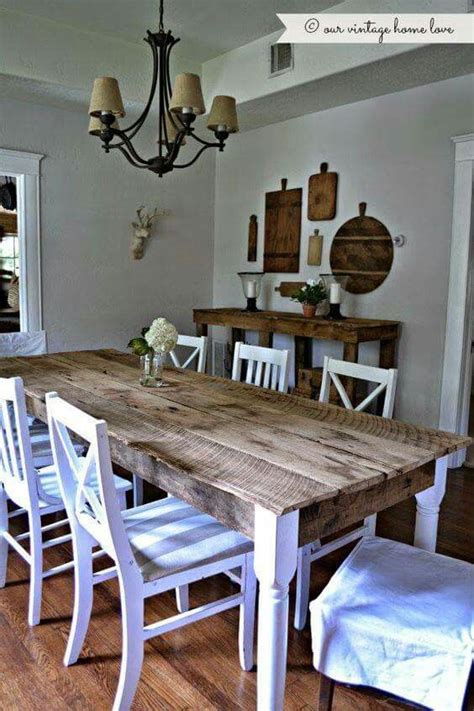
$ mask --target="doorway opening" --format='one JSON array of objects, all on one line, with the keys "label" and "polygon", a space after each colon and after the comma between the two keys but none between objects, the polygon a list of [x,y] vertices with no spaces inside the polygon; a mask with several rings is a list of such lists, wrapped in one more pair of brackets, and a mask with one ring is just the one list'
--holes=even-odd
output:
[{"label": "doorway opening", "polygon": [[20,265],[20,248],[18,236],[17,191],[17,182],[15,176],[2,176],[0,180],[0,333],[20,332],[20,292],[19,287]]}]

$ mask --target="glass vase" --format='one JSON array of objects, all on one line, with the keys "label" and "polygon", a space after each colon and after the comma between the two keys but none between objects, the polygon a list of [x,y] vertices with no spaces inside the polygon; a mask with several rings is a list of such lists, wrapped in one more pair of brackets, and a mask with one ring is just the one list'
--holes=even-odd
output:
[{"label": "glass vase", "polygon": [[154,353],[156,354],[148,354],[140,357],[140,365],[141,369],[140,378],[140,385],[147,387],[159,387],[163,386],[163,368],[164,356],[161,354]]}]

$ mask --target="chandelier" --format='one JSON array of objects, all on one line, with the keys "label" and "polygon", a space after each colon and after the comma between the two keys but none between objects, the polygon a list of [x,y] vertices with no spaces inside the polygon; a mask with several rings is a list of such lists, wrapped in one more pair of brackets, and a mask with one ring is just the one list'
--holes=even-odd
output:
[{"label": "chandelier", "polygon": [[[213,101],[206,127],[214,133],[215,141],[208,141],[196,135],[193,125],[197,115],[206,113],[199,75],[187,73],[178,74],[172,87],[169,68],[171,50],[178,41],[163,25],[163,0],[160,0],[159,23],[159,32],[148,31],[144,40],[151,48],[153,60],[153,73],[149,97],[141,116],[127,128],[121,129],[117,120],[126,116],[118,82],[114,77],[101,77],[94,80],[89,110],[90,119],[89,134],[100,137],[106,154],[115,148],[135,167],[152,171],[161,177],[175,168],[185,168],[192,165],[206,149],[213,148],[223,151],[228,134],[239,131],[235,98],[228,96],[216,96]],[[158,98],[158,154],[148,159],[141,157],[131,141],[141,129],[151,110],[156,94]],[[197,151],[192,160],[180,164],[176,163],[182,146],[186,143],[186,138],[197,143]]]}]

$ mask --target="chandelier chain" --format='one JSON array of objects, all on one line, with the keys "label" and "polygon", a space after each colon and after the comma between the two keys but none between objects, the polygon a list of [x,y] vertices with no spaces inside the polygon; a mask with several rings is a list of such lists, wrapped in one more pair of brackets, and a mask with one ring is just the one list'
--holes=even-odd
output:
[{"label": "chandelier chain", "polygon": [[164,1],[160,0],[159,17],[159,29],[162,30],[164,29]]}]

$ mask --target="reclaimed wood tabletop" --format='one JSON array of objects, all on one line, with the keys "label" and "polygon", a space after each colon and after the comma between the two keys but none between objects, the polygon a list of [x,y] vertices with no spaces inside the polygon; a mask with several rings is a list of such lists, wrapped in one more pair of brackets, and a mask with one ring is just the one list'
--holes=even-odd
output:
[{"label": "reclaimed wood tabletop", "polygon": [[166,388],[145,388],[138,384],[138,358],[111,349],[0,359],[0,377],[22,377],[30,413],[46,420],[45,395],[52,390],[87,413],[107,421],[112,460],[255,540],[255,571],[259,581],[258,711],[282,711],[284,706],[288,628],[288,587],[296,569],[298,548],[416,494],[418,512],[414,543],[431,551],[435,548],[439,508],[445,488],[448,455],[470,443],[469,438],[344,409],[334,406],[180,369],[165,369]]}]

